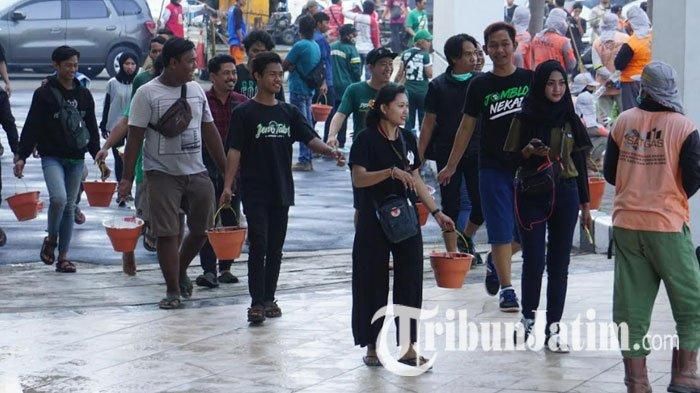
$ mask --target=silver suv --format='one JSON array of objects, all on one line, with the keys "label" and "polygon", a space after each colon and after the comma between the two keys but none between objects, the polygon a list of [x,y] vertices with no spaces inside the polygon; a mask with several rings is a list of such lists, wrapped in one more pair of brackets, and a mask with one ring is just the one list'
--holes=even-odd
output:
[{"label": "silver suv", "polygon": [[50,55],[55,48],[61,45],[70,45],[80,52],[80,71],[92,79],[106,68],[109,75],[114,76],[118,71],[118,56],[124,52],[131,52],[141,60],[145,59],[149,46],[149,41],[154,35],[156,27],[146,0],[14,0],[12,4],[0,6],[0,42],[5,48],[8,65],[11,69],[32,68],[39,72],[45,72],[50,63]]}]

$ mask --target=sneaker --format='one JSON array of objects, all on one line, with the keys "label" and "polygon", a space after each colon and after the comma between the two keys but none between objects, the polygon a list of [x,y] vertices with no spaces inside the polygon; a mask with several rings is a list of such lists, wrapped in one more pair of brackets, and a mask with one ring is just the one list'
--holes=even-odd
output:
[{"label": "sneaker", "polygon": [[[532,333],[535,324],[535,320],[522,317],[519,323],[523,326],[522,344],[523,343],[527,342],[528,338]],[[519,335],[519,330],[514,331],[514,345],[518,345],[521,343]]]},{"label": "sneaker", "polygon": [[568,345],[564,342],[559,334],[552,334],[545,340],[545,349],[553,353],[565,354],[570,352]]},{"label": "sneaker", "polygon": [[512,287],[500,290],[500,302],[499,306],[501,311],[506,312],[516,312],[520,311],[520,308],[517,296],[514,289]]},{"label": "sneaker", "polygon": [[499,291],[500,285],[497,273],[495,266],[493,262],[492,254],[488,252],[486,263],[486,269],[485,286],[487,293],[491,296],[497,295]]},{"label": "sneaker", "polygon": [[313,171],[313,166],[311,162],[298,162],[292,166],[292,170],[294,171],[303,172],[308,172]]},{"label": "sneaker", "polygon": [[234,283],[238,283],[239,279],[229,271],[222,271],[218,279],[219,283],[225,283],[229,284]]},{"label": "sneaker", "polygon": [[196,285],[202,287],[215,288],[219,286],[215,273],[208,272],[202,275],[201,275],[196,278]]}]

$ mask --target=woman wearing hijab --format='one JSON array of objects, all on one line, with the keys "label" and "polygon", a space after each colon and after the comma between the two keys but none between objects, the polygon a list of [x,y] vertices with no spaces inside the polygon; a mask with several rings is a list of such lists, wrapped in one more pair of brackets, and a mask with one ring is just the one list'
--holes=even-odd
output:
[{"label": "woman wearing hijab", "polygon": [[633,32],[627,43],[623,44],[616,56],[614,62],[615,69],[621,71],[620,79],[621,85],[622,111],[628,110],[637,106],[637,97],[639,96],[640,86],[639,78],[645,66],[651,62],[652,58],[652,36],[651,25],[648,16],[641,8],[635,6],[630,8],[627,14],[629,26],[632,28]]},{"label": "woman wearing hijab", "polygon": [[[129,106],[132,90],[132,83],[138,71],[138,60],[135,55],[125,51],[119,58],[119,71],[116,76],[110,79],[107,84],[102,117],[100,124],[100,128],[103,138],[107,139],[111,131],[118,122],[125,110]],[[118,148],[124,145],[125,139],[124,137],[118,143],[112,146],[113,157],[114,156],[115,174],[117,181],[121,181],[123,163]],[[118,200],[120,207],[124,207],[126,202],[125,200]]]},{"label": "woman wearing hijab", "polygon": [[615,73],[615,59],[622,46],[630,40],[628,35],[617,30],[619,19],[616,14],[608,12],[603,16],[600,28],[601,32],[599,37],[593,42],[592,49],[592,58],[593,66],[596,71],[596,79],[599,84],[607,86],[605,91],[598,101],[598,119],[611,118],[613,113],[613,107],[616,103],[620,111],[622,106],[621,94],[619,84],[612,75]]},{"label": "woman wearing hijab", "polygon": [[647,374],[646,357],[651,353],[647,335],[651,320],[653,306],[661,283],[665,286],[673,313],[677,334],[677,348],[673,348],[671,381],[667,391],[679,393],[700,392],[700,375],[697,371],[697,358],[700,341],[700,272],[689,226],[690,215],[688,199],[694,195],[700,187],[700,138],[695,124],[683,114],[683,108],[676,82],[677,76],[672,67],[662,62],[652,62],[643,69],[641,80],[640,104],[619,116],[608,142],[605,157],[604,174],[607,181],[615,187],[613,210],[613,234],[615,249],[615,262],[613,308],[613,319],[616,325],[627,324],[627,342],[621,342],[627,392],[652,392]]},{"label": "woman wearing hijab", "polygon": [[546,20],[544,30],[538,33],[532,41],[530,48],[533,62],[530,67],[534,67],[548,60],[557,60],[566,71],[570,74],[576,68],[577,62],[572,48],[571,41],[566,36],[568,28],[567,15],[563,9],[556,8],[552,10]]},{"label": "woman wearing hijab", "polygon": [[[589,229],[591,221],[589,208],[588,181],[586,165],[586,154],[591,145],[586,129],[574,110],[565,70],[558,61],[550,60],[541,64],[536,68],[528,95],[524,99],[522,112],[513,119],[504,150],[514,154],[514,159],[521,161],[516,177],[516,211],[523,253],[522,292],[522,322],[526,339],[533,331],[536,311],[539,305],[543,271],[546,265],[548,276],[546,318],[546,348],[556,353],[567,353],[569,349],[558,334],[558,324],[561,320],[566,296],[569,264],[574,231],[581,210],[581,222]],[[541,168],[551,163],[551,170],[544,179],[545,189],[533,190],[531,182],[524,180],[524,174],[543,173]]]},{"label": "woman wearing hijab", "polygon": [[512,21],[517,33],[516,38],[517,46],[514,60],[517,67],[523,68],[531,70],[532,66],[531,64],[532,60],[530,50],[531,36],[527,29],[528,29],[531,17],[531,15],[528,7],[517,7],[514,12]]}]

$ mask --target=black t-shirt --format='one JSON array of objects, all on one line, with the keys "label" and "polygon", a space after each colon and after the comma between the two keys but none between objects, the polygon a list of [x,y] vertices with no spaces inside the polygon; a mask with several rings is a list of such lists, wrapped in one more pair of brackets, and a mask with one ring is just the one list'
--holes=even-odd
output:
[{"label": "black t-shirt", "polygon": [[[250,99],[254,97],[257,92],[257,82],[253,77],[244,64],[240,64],[236,66],[237,74],[237,81],[234,87],[234,91],[238,93],[242,94]],[[285,89],[281,88],[279,93],[276,94],[276,98],[281,102],[285,102],[284,90]]]},{"label": "black t-shirt", "polygon": [[523,100],[528,92],[533,71],[517,68],[515,72],[508,76],[504,77],[497,76],[490,72],[479,75],[471,83],[468,90],[464,106],[464,113],[481,121],[481,135],[479,157],[479,167],[513,171],[515,164],[503,150],[504,145],[512,119],[516,113],[520,112]]},{"label": "black t-shirt", "polygon": [[[462,82],[458,81],[450,74],[451,69],[430,82],[425,100],[425,112],[436,114],[436,123],[431,140],[432,150],[432,156],[426,153],[427,158],[447,161],[454,144],[455,136],[460,124],[463,113],[463,108],[468,88],[471,83],[478,74],[474,75],[466,81]],[[479,150],[480,131],[477,125],[471,138],[466,152],[463,158],[477,155]]]},{"label": "black t-shirt", "polygon": [[294,106],[281,102],[273,106],[265,105],[252,100],[238,105],[233,111],[227,143],[227,147],[241,151],[240,173],[241,177],[241,193],[243,204],[260,204],[278,206],[290,206],[294,204],[294,187],[291,169],[292,157],[292,146],[294,142],[308,143],[318,136],[301,112]]},{"label": "black t-shirt", "polygon": [[[387,140],[376,127],[369,127],[357,136],[353,142],[350,153],[349,166],[357,165],[363,167],[370,172],[384,170],[392,167],[403,168],[408,165],[411,171],[418,169],[421,165],[418,151],[416,138],[411,132],[401,129],[402,138],[398,138],[394,141]],[[361,211],[375,211],[375,201],[378,205],[388,196],[393,194],[409,196],[406,191],[402,182],[389,178],[373,186],[358,189],[358,203],[356,208]],[[404,152],[402,146],[405,141],[406,159],[402,161],[398,156]]]}]

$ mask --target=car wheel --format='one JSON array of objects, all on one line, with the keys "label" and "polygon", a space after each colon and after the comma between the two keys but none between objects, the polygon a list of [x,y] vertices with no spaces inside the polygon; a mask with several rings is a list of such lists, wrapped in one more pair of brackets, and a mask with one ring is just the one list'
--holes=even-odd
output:
[{"label": "car wheel", "polygon": [[104,69],[104,67],[96,66],[93,66],[89,67],[79,67],[79,72],[91,79],[95,79]]},{"label": "car wheel", "polygon": [[107,57],[105,67],[110,77],[114,77],[118,73],[119,69],[119,64],[118,60],[120,55],[125,52],[129,52],[140,61],[139,57],[132,48],[122,46],[118,46],[110,51]]}]

